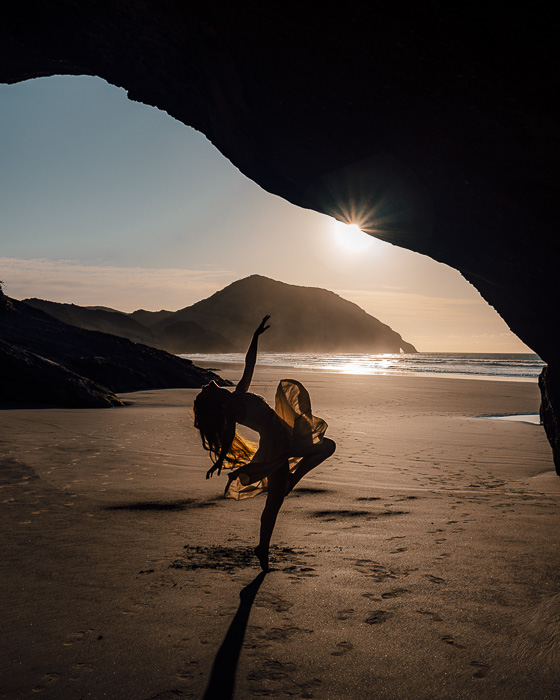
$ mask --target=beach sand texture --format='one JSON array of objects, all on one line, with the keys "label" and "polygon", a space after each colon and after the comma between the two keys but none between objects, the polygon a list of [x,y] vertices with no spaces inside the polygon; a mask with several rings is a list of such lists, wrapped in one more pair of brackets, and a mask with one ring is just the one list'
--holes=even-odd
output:
[{"label": "beach sand texture", "polygon": [[[400,376],[356,376],[257,368],[252,389],[272,402],[278,379],[296,375],[310,390],[315,413],[329,422],[328,435],[338,443],[337,453],[307,477],[285,501],[273,538],[272,573],[261,575],[251,549],[256,545],[263,496],[238,502],[221,498],[226,477],[204,480],[209,461],[192,426],[191,405],[197,390],[179,389],[128,394],[126,408],[82,410],[3,410],[1,436],[2,574],[1,697],[169,699],[174,698],[557,698],[560,686],[560,582],[559,551],[560,479],[552,474],[551,452],[542,428],[527,423],[479,419],[480,415],[538,412],[539,397],[536,383]],[[226,378],[239,378],[237,367],[221,372]]]}]

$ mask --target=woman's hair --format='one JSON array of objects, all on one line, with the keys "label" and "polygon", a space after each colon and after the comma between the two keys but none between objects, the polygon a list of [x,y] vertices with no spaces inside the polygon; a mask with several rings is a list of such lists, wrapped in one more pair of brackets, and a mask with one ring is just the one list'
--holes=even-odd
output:
[{"label": "woman's hair", "polygon": [[[221,453],[227,428],[227,421],[224,402],[211,395],[203,389],[196,398],[193,405],[194,419],[194,425],[200,432],[203,448],[209,452],[212,462],[216,462]],[[241,466],[249,462],[255,454],[257,446],[253,443],[245,439],[236,431],[231,445],[224,459],[223,467],[227,469]]]}]

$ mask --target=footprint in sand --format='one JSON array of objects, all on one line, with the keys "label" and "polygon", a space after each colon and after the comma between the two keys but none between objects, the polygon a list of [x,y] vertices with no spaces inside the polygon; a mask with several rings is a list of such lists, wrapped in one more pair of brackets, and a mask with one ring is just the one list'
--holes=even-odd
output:
[{"label": "footprint in sand", "polygon": [[270,593],[264,592],[258,596],[260,597],[255,602],[256,607],[268,608],[278,612],[287,612],[292,607],[293,603],[286,601],[275,595]]},{"label": "footprint in sand", "polygon": [[435,622],[439,622],[443,621],[439,614],[435,613],[435,612],[422,609],[419,609],[415,612],[425,615],[429,617]]},{"label": "footprint in sand", "polygon": [[73,633],[69,633],[67,634],[63,643],[64,646],[70,646],[72,645],[83,638],[85,634],[84,632],[77,632]]},{"label": "footprint in sand", "polygon": [[356,611],[353,609],[346,609],[338,611],[337,611],[336,615],[336,619],[341,620],[346,620],[350,618],[353,614]]},{"label": "footprint in sand", "polygon": [[281,662],[275,659],[266,659],[258,670],[247,675],[247,680],[255,685],[249,688],[249,695],[258,697],[267,696],[281,697],[292,696],[304,698],[314,698],[313,689],[321,685],[321,680],[316,678],[303,681],[297,681],[292,676],[299,670],[297,666],[290,662]]},{"label": "footprint in sand", "polygon": [[477,670],[473,673],[473,678],[482,679],[486,677],[491,668],[490,666],[478,661],[471,661],[470,665]]},{"label": "footprint in sand", "polygon": [[40,693],[45,691],[51,685],[59,680],[60,676],[58,673],[47,673],[42,677],[40,682],[34,687],[31,690],[32,693]]},{"label": "footprint in sand", "polygon": [[336,651],[330,653],[333,656],[342,656],[347,653],[353,649],[353,645],[349,642],[345,641],[341,641],[335,645],[337,647]]},{"label": "footprint in sand", "polygon": [[95,667],[90,664],[84,663],[76,663],[72,668],[76,671],[80,672],[84,672],[88,673],[93,672],[94,668]]},{"label": "footprint in sand", "polygon": [[456,641],[455,640],[452,635],[443,635],[440,640],[447,644],[455,647],[459,649],[463,649],[467,648]]},{"label": "footprint in sand", "polygon": [[164,691],[150,697],[148,700],[178,700],[183,698],[192,697],[191,693],[186,694],[184,691],[177,688],[175,688],[168,691]]},{"label": "footprint in sand", "polygon": [[122,615],[131,616],[136,615],[138,612],[142,607],[143,606],[137,605],[133,607],[135,608],[133,609],[128,609],[122,610],[120,611]]},{"label": "footprint in sand", "polygon": [[193,680],[195,676],[195,672],[188,670],[182,670],[184,671],[179,671],[176,675],[176,677],[179,681],[187,683]]},{"label": "footprint in sand", "polygon": [[395,615],[392,612],[383,610],[376,610],[369,614],[367,618],[363,621],[366,623],[371,625],[383,623]]},{"label": "footprint in sand", "polygon": [[354,565],[359,572],[371,578],[378,583],[388,579],[393,579],[397,578],[397,574],[386,567],[372,560],[354,560]]},{"label": "footprint in sand", "polygon": [[270,641],[284,641],[292,637],[297,634],[302,633],[309,634],[313,633],[313,630],[300,628],[299,627],[286,625],[282,627],[272,628],[265,631],[263,635],[259,635],[261,639],[264,639]]},{"label": "footprint in sand", "polygon": [[389,553],[391,554],[397,554],[401,553],[406,552],[408,548],[404,547],[399,547]]},{"label": "footprint in sand", "polygon": [[401,596],[411,591],[408,590],[410,589],[402,588],[398,588],[386,592],[380,595],[382,599],[396,598]]},{"label": "footprint in sand", "polygon": [[315,569],[312,567],[304,567],[297,565],[291,565],[279,569],[283,572],[290,574],[290,580],[294,583],[300,582],[304,580],[304,578],[316,577],[319,575],[315,573]]},{"label": "footprint in sand", "polygon": [[445,583],[445,579],[435,576],[431,574],[426,574],[425,577],[431,582],[435,584],[440,584]]},{"label": "footprint in sand", "polygon": [[268,659],[264,662],[260,677],[263,678],[267,678],[273,680],[279,680],[285,678],[289,673],[293,673],[297,671],[296,665],[290,662],[281,662],[275,659]]},{"label": "footprint in sand", "polygon": [[69,677],[69,680],[73,682],[80,681],[84,674],[92,673],[94,670],[94,666],[90,664],[84,663],[77,663],[72,666],[73,675]]}]

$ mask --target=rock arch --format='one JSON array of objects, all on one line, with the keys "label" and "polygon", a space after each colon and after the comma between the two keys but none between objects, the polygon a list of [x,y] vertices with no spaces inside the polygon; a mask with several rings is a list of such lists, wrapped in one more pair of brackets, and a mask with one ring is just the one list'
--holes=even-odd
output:
[{"label": "rock arch", "polygon": [[93,3],[70,0],[28,2],[4,1],[0,29],[0,81],[8,83],[54,74],[95,75],[126,89],[131,99],[154,105],[202,132],[246,175],[268,190],[298,205],[343,218],[348,215],[377,236],[455,267],[503,317],[513,331],[549,364],[541,378],[545,427],[560,471],[559,285],[554,239],[557,226],[558,159],[557,116],[553,106],[558,77],[552,5],[534,10],[497,4],[428,2],[397,6],[387,3],[343,7],[321,14],[314,3],[286,9],[264,3],[185,3],[181,0],[135,2],[103,0]]}]

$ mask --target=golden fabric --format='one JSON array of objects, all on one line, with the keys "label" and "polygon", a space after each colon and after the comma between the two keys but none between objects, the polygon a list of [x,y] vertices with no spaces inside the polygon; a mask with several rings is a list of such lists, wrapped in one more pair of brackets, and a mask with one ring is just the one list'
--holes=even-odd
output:
[{"label": "golden fabric", "polygon": [[290,472],[295,473],[302,458],[308,453],[312,451],[314,446],[322,442],[328,424],[320,418],[313,416],[309,394],[303,385],[296,380],[282,379],[279,384],[276,392],[274,412],[259,396],[261,403],[255,402],[255,395],[246,395],[247,401],[251,400],[251,427],[259,432],[260,438],[258,448],[250,461],[232,472],[230,482],[226,491],[226,497],[238,500],[254,496],[267,490],[267,477],[278,469],[288,460]]}]

